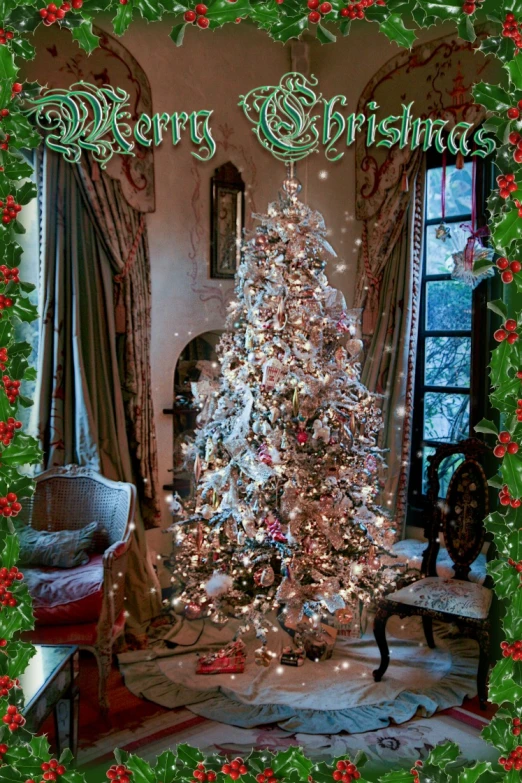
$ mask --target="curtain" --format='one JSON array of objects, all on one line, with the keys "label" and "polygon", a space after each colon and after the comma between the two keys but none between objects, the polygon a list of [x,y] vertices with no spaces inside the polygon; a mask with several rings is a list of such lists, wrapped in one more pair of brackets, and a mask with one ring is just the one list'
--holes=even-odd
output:
[{"label": "curtain", "polygon": [[[43,230],[41,285],[42,292],[38,382],[36,395],[39,433],[44,451],[45,467],[75,463],[91,467],[109,478],[137,483],[137,469],[143,459],[154,466],[154,459],[148,452],[155,433],[143,449],[143,411],[135,411],[130,423],[126,419],[127,411],[150,393],[143,388],[150,380],[147,357],[142,352],[148,344],[149,296],[132,306],[136,292],[148,291],[146,242],[142,234],[132,273],[127,275],[123,288],[129,307],[128,322],[132,322],[135,335],[118,346],[114,284],[115,263],[111,246],[104,236],[105,228],[93,210],[78,167],[67,162],[58,154],[45,150],[43,154],[41,195]],[[135,533],[129,558],[127,597],[130,623],[141,624],[157,614],[161,607],[159,584],[148,557],[145,532],[142,494],[137,508]],[[127,211],[120,201],[117,182],[112,190],[114,211],[120,206],[120,221],[127,219],[130,232],[139,222],[139,216]],[[140,304],[144,313],[133,317]],[[133,423],[140,418],[140,429]],[[153,415],[150,405],[146,416]],[[152,482],[148,492],[154,493]]]},{"label": "curtain", "polygon": [[362,381],[369,389],[383,396],[382,402],[383,428],[380,441],[381,447],[387,449],[382,502],[395,520],[396,529],[402,534],[405,521],[407,488],[410,457],[416,348],[418,323],[419,292],[422,252],[425,165],[422,156],[416,156],[408,172],[408,187],[404,178],[387,196],[375,225],[387,226],[384,231],[371,230],[372,244],[368,240],[368,231],[364,232],[362,254],[367,254],[366,269],[375,284],[370,288],[365,319],[372,322],[372,335],[362,373]]}]

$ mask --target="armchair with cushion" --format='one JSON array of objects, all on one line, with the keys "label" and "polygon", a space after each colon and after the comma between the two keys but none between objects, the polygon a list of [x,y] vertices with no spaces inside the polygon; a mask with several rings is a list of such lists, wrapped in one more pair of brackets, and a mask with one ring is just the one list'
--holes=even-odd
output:
[{"label": "armchair with cushion", "polygon": [[[481,707],[485,709],[487,698],[487,675],[489,666],[490,629],[489,612],[493,595],[492,590],[485,584],[470,580],[471,567],[481,553],[485,540],[483,521],[488,512],[488,487],[486,477],[478,460],[487,450],[486,444],[471,438],[458,443],[440,446],[432,456],[428,457],[428,496],[431,514],[424,532],[428,542],[423,554],[421,569],[421,578],[387,595],[379,602],[374,621],[374,633],[381,655],[381,664],[373,673],[376,682],[380,682],[388,667],[390,659],[386,635],[386,623],[390,616],[421,616],[428,647],[435,648],[432,626],[433,620],[454,623],[465,630],[467,636],[475,638],[479,645],[479,659],[477,677],[477,689]],[[445,500],[439,498],[439,469],[444,459],[459,454],[465,458],[456,469],[451,479]],[[440,577],[437,572],[437,559],[439,554],[441,533],[443,534],[447,552],[453,564],[453,576]]]},{"label": "armchair with cushion", "polygon": [[[25,530],[33,536],[33,531],[61,532],[56,547],[72,550],[57,553],[56,560],[62,567],[49,567],[49,547],[42,549],[45,565],[33,565],[32,559],[23,570],[33,600],[36,628],[26,636],[34,643],[59,644],[75,644],[94,653],[99,668],[99,702],[104,709],[108,707],[106,691],[114,641],[123,631],[125,622],[124,601],[124,587],[127,564],[127,553],[131,543],[136,499],[136,488],[128,483],[112,481],[87,468],[71,465],[47,470],[36,477],[36,494],[25,506],[18,519],[33,530]],[[69,558],[69,562],[80,562],[72,567],[63,567]],[[86,551],[78,554],[77,548],[86,546]],[[72,561],[70,555],[75,546],[76,554]]]}]

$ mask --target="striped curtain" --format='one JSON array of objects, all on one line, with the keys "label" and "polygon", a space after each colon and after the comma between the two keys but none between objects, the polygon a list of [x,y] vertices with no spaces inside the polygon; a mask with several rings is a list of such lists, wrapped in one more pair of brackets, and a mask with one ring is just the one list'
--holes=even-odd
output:
[{"label": "striped curtain", "polygon": [[[117,333],[114,275],[121,273],[125,263],[116,264],[112,246],[104,235],[105,227],[94,210],[79,167],[66,162],[61,155],[45,150],[41,169],[42,247],[41,280],[41,318],[36,399],[39,435],[44,449],[45,468],[74,463],[91,467],[111,479],[128,481],[140,487],[140,466],[143,459],[155,464],[147,450],[154,441],[154,432],[143,449],[145,415],[152,416],[152,408],[145,402],[141,411],[136,410],[139,400],[151,393],[143,387],[150,385],[149,354],[143,354],[148,345],[149,296],[137,301],[133,297],[148,291],[148,258],[143,230],[132,272],[119,284],[130,309],[128,320],[134,330],[132,341]],[[155,616],[161,608],[159,584],[148,558],[144,520],[153,502],[155,486],[152,480],[147,489],[149,498],[142,491],[136,515],[136,527],[129,559],[127,596],[130,619],[138,625]],[[120,200],[119,184],[108,181],[106,190],[112,197],[110,208],[119,228],[126,227],[127,235],[134,237],[141,217]],[[129,420],[126,414],[134,408],[134,417]],[[141,308],[145,313],[134,315]]]}]

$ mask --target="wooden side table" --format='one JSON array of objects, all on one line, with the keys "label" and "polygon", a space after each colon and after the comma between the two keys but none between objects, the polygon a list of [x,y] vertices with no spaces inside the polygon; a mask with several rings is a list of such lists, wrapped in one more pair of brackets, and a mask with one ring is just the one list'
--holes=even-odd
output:
[{"label": "wooden side table", "polygon": [[69,748],[75,756],[77,749],[79,697],[77,682],[79,670],[79,654],[77,645],[35,645],[36,654],[31,660],[26,670],[20,678],[20,683],[23,689],[25,701],[24,716],[27,722],[27,727],[30,731],[37,732],[51,712],[54,712],[56,735],[57,751],[59,755],[64,748]]}]

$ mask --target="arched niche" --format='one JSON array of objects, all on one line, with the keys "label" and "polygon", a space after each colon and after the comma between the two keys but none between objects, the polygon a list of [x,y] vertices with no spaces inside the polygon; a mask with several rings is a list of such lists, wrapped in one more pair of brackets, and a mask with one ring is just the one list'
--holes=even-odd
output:
[{"label": "arched niche", "polygon": [[210,330],[202,333],[192,338],[184,347],[177,361],[174,374],[173,403],[172,413],[173,417],[173,476],[172,489],[183,497],[190,495],[192,480],[191,474],[183,470],[183,460],[182,445],[193,436],[197,426],[197,418],[204,406],[206,396],[215,389],[220,370],[217,360],[216,349],[223,330]]}]

